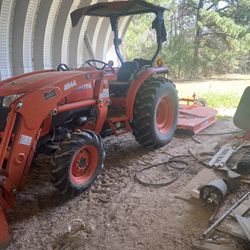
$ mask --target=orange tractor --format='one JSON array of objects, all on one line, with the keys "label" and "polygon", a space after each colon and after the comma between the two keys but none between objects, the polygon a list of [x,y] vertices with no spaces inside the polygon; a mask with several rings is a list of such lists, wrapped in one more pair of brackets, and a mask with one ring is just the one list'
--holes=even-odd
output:
[{"label": "orange tractor", "polygon": [[[147,148],[158,148],[169,143],[177,127],[178,113],[178,100],[176,88],[171,81],[160,76],[167,73],[168,69],[162,66],[154,67],[154,63],[166,37],[163,15],[165,9],[142,1],[122,1],[118,2],[100,3],[76,10],[71,15],[73,26],[76,26],[83,15],[109,17],[114,35],[114,44],[117,55],[121,63],[121,68],[116,68],[109,64],[98,60],[87,60],[82,67],[73,70],[65,64],[60,64],[56,69],[29,73],[14,77],[0,82],[0,216],[0,246],[5,245],[9,240],[8,227],[5,216],[5,210],[10,208],[14,205],[17,193],[24,183],[35,155],[42,153],[51,155],[51,180],[54,186],[65,195],[74,196],[88,189],[96,179],[103,166],[105,154],[101,136],[116,135],[131,132],[138,143]],[[118,21],[121,16],[155,12],[155,18],[151,26],[155,29],[158,47],[151,60],[137,59],[129,62],[125,62],[120,52],[119,47],[121,40],[118,35]]]}]

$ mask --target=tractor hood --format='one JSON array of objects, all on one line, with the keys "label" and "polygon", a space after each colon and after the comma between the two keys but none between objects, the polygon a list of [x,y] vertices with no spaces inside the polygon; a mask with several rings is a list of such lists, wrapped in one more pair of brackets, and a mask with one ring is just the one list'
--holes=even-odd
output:
[{"label": "tractor hood", "polygon": [[58,83],[63,81],[72,79],[73,78],[82,74],[81,72],[77,71],[71,71],[67,72],[45,72],[33,74],[26,76],[21,76],[18,78],[11,78],[5,81],[1,82],[0,83],[0,96],[7,96],[15,94],[20,94],[29,92],[47,86],[54,86]]}]

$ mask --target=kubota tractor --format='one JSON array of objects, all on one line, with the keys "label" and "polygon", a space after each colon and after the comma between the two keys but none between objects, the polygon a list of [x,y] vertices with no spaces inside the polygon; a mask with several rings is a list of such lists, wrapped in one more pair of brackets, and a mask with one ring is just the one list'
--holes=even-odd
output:
[{"label": "kubota tractor", "polygon": [[[65,64],[60,64],[56,69],[29,73],[14,77],[0,82],[0,216],[0,246],[5,245],[9,240],[8,227],[5,216],[5,210],[14,206],[16,194],[24,184],[32,161],[37,154],[42,153],[51,155],[51,180],[54,186],[65,195],[74,196],[88,189],[96,179],[103,166],[105,154],[101,136],[118,135],[129,132],[133,133],[136,141],[145,147],[154,149],[166,145],[171,139],[176,129],[178,116],[178,101],[177,92],[172,82],[160,75],[168,73],[168,69],[162,66],[154,67],[154,63],[166,37],[163,14],[165,9],[142,1],[120,1],[100,3],[76,10],[71,14],[73,26],[76,26],[83,15],[109,17],[114,35],[114,44],[117,55],[121,63],[121,68],[115,68],[105,62],[94,60],[87,60],[82,67],[73,70]],[[158,47],[152,59],[148,60],[141,59],[125,62],[120,52],[119,47],[121,40],[118,35],[118,21],[120,17],[152,12],[156,15],[151,27],[155,28]]]}]

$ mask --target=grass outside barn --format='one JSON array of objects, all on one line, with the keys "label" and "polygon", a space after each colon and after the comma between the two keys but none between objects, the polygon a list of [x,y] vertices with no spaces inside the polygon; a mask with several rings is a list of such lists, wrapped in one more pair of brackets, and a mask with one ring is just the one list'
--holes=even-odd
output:
[{"label": "grass outside barn", "polygon": [[238,105],[241,97],[246,87],[250,85],[250,75],[232,74],[228,75],[219,76],[195,81],[180,81],[176,82],[176,85],[178,92],[180,98],[191,98],[194,92],[196,94],[196,98],[203,98],[207,100],[209,106],[217,109],[219,118],[231,117],[233,116]]}]

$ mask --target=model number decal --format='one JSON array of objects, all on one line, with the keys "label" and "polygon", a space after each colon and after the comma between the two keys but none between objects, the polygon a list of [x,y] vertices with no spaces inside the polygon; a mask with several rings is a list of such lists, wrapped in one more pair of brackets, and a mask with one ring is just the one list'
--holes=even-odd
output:
[{"label": "model number decal", "polygon": [[69,82],[64,85],[64,91],[66,91],[76,86],[77,86],[77,84],[75,80],[70,82]]},{"label": "model number decal", "polygon": [[100,99],[109,98],[109,90],[110,89],[107,88],[103,89],[104,90],[100,93],[99,97]]},{"label": "model number decal", "polygon": [[56,90],[52,89],[54,90],[48,91],[50,92],[45,92],[44,95],[44,99],[46,100],[50,100],[48,99],[52,98],[56,96]]},{"label": "model number decal", "polygon": [[85,84],[81,85],[78,89],[79,90],[92,89],[92,85],[90,84]]},{"label": "model number decal", "polygon": [[25,135],[21,135],[19,140],[19,144],[26,145],[26,146],[30,146],[31,145],[32,137]]}]

